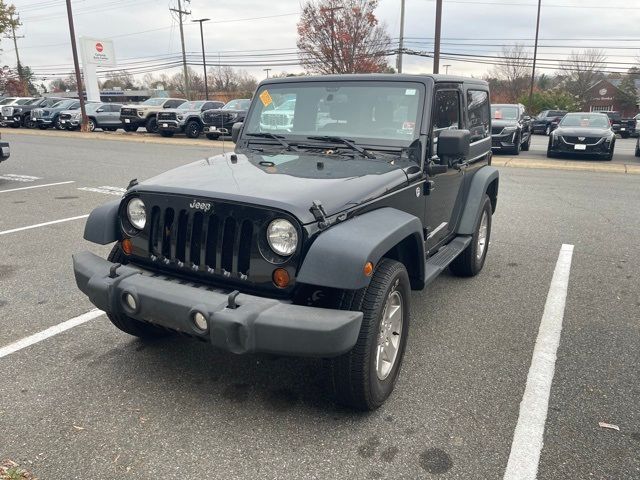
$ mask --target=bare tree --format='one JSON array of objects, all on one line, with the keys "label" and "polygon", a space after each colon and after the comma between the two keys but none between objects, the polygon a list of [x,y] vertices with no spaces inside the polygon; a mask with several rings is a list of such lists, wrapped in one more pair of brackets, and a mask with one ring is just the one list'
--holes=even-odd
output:
[{"label": "bare tree", "polygon": [[571,55],[561,64],[560,68],[566,79],[565,89],[582,102],[586,100],[585,96],[588,90],[598,81],[604,78],[603,70],[606,64],[606,56],[603,50],[595,49],[589,49],[582,52],[573,51]]},{"label": "bare tree", "polygon": [[298,45],[300,59],[307,72],[324,74],[335,73],[361,73],[384,72],[388,67],[386,56],[390,54],[390,45],[391,41],[384,24],[380,24],[374,12],[378,4],[378,0],[310,0],[304,5],[298,27]]},{"label": "bare tree", "polygon": [[208,74],[208,83],[213,91],[219,93],[235,93],[242,96],[251,96],[257,85],[256,79],[243,70],[235,70],[230,67],[226,66],[224,67],[214,67],[209,69]]},{"label": "bare tree", "polygon": [[531,76],[532,63],[530,55],[522,44],[516,44],[511,47],[503,47],[501,58],[498,64],[492,70],[492,74],[502,85],[507,102],[515,102],[525,92],[529,83]]},{"label": "bare tree", "polygon": [[117,87],[124,89],[133,89],[137,87],[135,81],[135,79],[132,74],[125,70],[116,71],[107,73],[107,79],[101,84],[101,88],[106,89],[112,89]]}]

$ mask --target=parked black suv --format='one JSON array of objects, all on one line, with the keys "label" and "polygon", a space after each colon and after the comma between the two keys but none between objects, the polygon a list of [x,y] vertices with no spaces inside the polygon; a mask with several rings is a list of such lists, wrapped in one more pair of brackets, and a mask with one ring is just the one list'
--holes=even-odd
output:
[{"label": "parked black suv", "polygon": [[518,156],[521,150],[528,151],[530,147],[532,133],[531,126],[531,118],[526,115],[525,109],[522,104],[495,104],[491,106],[492,120],[492,149],[499,151],[506,151]]},{"label": "parked black suv", "polygon": [[234,123],[243,122],[247,113],[251,100],[247,99],[236,99],[229,102],[221,108],[204,111],[202,114],[202,119],[204,126],[203,130],[209,140],[216,140],[222,135],[228,135]]},{"label": "parked black suv", "polygon": [[2,116],[2,122],[6,125],[15,128],[23,127],[28,128],[36,128],[36,121],[31,117],[31,113],[34,109],[41,108],[47,108],[52,106],[62,100],[61,98],[49,97],[43,97],[30,100],[27,104],[2,106],[1,110]]},{"label": "parked black suv", "polygon": [[538,133],[543,134],[548,136],[557,125],[567,112],[562,110],[543,110],[532,122],[531,127],[534,134]]},{"label": "parked black suv", "polygon": [[[498,170],[490,166],[491,156],[489,88],[485,81],[448,76],[372,75],[335,76],[271,79],[260,84],[244,124],[233,125],[235,151],[183,166],[143,182],[132,181],[123,198],[93,210],[86,223],[84,238],[98,244],[116,243],[107,261],[88,251],[73,255],[76,284],[123,331],[142,338],[181,332],[233,353],[266,352],[271,354],[327,357],[331,382],[339,402],[361,409],[377,409],[390,394],[398,376],[408,336],[411,290],[422,290],[448,266],[456,276],[474,276],[482,270],[487,254],[498,193]],[[264,127],[263,117],[272,104],[294,96],[296,103],[290,132]],[[460,288],[458,299],[472,302]]]}]

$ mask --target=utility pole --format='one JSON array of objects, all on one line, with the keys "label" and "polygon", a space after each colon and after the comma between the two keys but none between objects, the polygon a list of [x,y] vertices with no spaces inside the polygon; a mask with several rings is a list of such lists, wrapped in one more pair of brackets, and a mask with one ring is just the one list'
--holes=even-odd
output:
[{"label": "utility pole", "polygon": [[15,30],[16,26],[19,22],[19,19],[14,21],[13,16],[13,12],[10,12],[10,24],[12,32],[12,36],[5,36],[5,38],[12,38],[16,55],[17,63],[17,70],[20,83],[22,87],[24,97],[29,94],[27,86],[26,79],[23,74],[22,64],[20,60],[17,42],[17,38],[24,38],[24,36],[16,36],[16,32]]},{"label": "utility pole", "polygon": [[445,74],[447,74],[447,76],[449,72],[449,68],[452,66],[448,64],[446,64],[442,66],[445,68]]},{"label": "utility pole", "polygon": [[70,36],[75,70],[78,94],[80,105],[82,120],[81,132],[88,132],[88,121],[86,112],[82,80],[79,63],[76,42],[76,37],[75,33],[71,3],[71,0],[66,0]]},{"label": "utility pole", "polygon": [[[178,2],[178,9],[170,8],[170,12],[171,11],[178,13],[179,21],[179,27],[182,49],[183,64],[183,68],[185,91],[185,95],[187,99],[190,99],[190,94],[187,64],[185,46],[183,26],[183,15],[189,15],[192,13],[187,11],[182,10],[182,5],[181,0],[177,0]],[[190,2],[190,0],[185,0],[186,2]]]},{"label": "utility pole", "polygon": [[533,99],[533,93],[535,81],[536,64],[539,34],[540,21],[541,9],[541,4],[542,0],[538,0],[537,20],[536,29],[534,48],[533,63],[532,73],[530,87],[529,100],[528,104],[529,114],[531,114]]},{"label": "utility pole", "polygon": [[268,80],[269,76],[269,72],[273,69],[269,68],[266,68],[262,70],[266,72],[266,77]]},{"label": "utility pole", "polygon": [[206,100],[209,100],[208,82],[207,75],[206,63],[205,50],[203,32],[203,22],[209,21],[209,18],[205,18],[201,19],[193,19],[192,22],[198,22],[200,25],[201,40],[202,48],[202,53],[204,73],[205,96]]},{"label": "utility pole", "polygon": [[435,27],[434,50],[434,58],[433,73],[438,75],[439,71],[440,54],[441,34],[442,12],[442,0],[436,0],[436,12]]},{"label": "utility pole", "polygon": [[399,44],[399,48],[397,60],[397,69],[398,73],[402,73],[403,63],[404,38],[405,9],[405,0],[401,0],[401,14],[400,23]]},{"label": "utility pole", "polygon": [[332,74],[336,73],[335,49],[335,17],[334,13],[336,10],[340,10],[345,7],[335,7],[333,6],[329,8],[331,19],[331,50]]}]

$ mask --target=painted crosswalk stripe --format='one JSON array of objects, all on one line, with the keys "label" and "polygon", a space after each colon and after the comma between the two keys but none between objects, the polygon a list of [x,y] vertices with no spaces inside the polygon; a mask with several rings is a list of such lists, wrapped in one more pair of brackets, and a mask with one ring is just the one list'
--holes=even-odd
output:
[{"label": "painted crosswalk stripe", "polygon": [[121,196],[125,194],[127,189],[117,187],[107,186],[101,186],[99,187],[81,187],[77,189],[79,190],[86,191],[105,194]]},{"label": "painted crosswalk stripe", "polygon": [[12,189],[0,190],[0,193],[4,193],[11,192],[26,190],[48,187],[62,185],[73,183],[76,183],[73,181],[66,181],[64,182],[59,182],[48,184],[37,185],[33,186],[16,188]]},{"label": "painted crosswalk stripe", "polygon": [[4,175],[0,175],[0,179],[5,180],[21,182],[31,182],[42,179],[40,177],[24,175],[10,174],[2,174]]},{"label": "painted crosswalk stripe", "polygon": [[18,232],[37,228],[71,221],[87,218],[90,215],[86,214],[87,215],[82,215],[63,219],[51,221],[33,225],[2,231],[0,231],[0,236],[4,235]]}]

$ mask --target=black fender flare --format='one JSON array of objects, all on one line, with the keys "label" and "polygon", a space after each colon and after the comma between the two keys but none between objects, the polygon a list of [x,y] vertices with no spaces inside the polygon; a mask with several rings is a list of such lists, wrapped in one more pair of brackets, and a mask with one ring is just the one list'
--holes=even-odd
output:
[{"label": "black fender flare", "polygon": [[466,199],[465,205],[457,231],[457,235],[473,235],[475,230],[481,207],[483,198],[486,193],[490,195],[493,211],[495,211],[497,204],[499,173],[497,168],[489,166],[484,166],[477,171],[473,176]]},{"label": "black fender flare", "polygon": [[[384,207],[358,216],[333,226],[327,230],[320,233],[310,247],[305,256],[296,279],[300,283],[350,290],[365,288],[371,279],[364,274],[364,267],[367,262],[372,262],[375,267],[381,258],[391,252],[393,257],[400,255],[411,259],[406,265],[413,288],[423,288],[425,272],[425,258],[422,221],[415,216],[390,207]],[[394,252],[401,243],[409,252]]]},{"label": "black fender flare", "polygon": [[90,214],[85,225],[84,234],[84,239],[96,244],[105,245],[120,240],[120,231],[118,214],[120,206],[120,200],[115,200],[94,209]]}]

